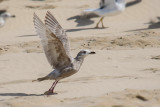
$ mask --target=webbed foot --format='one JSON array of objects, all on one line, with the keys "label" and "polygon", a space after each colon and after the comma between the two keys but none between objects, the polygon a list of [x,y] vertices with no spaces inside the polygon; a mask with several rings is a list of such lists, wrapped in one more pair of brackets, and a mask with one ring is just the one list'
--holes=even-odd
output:
[{"label": "webbed foot", "polygon": [[51,90],[47,90],[49,91],[44,92],[44,95],[53,95],[58,93],[55,93]]}]

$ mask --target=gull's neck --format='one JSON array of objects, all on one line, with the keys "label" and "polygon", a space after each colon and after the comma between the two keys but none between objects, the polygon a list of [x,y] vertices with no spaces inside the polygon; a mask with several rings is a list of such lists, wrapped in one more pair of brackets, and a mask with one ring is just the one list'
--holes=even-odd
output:
[{"label": "gull's neck", "polygon": [[84,60],[84,57],[78,56],[74,58],[74,66],[73,64],[74,68],[75,69],[78,71],[80,68]]},{"label": "gull's neck", "polygon": [[84,57],[80,56],[77,55],[75,58],[76,61],[83,61],[84,59]]}]

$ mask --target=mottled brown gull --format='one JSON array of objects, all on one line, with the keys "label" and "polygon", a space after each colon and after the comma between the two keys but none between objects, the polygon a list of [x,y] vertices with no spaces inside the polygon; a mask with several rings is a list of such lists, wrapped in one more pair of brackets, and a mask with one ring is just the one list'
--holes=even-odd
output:
[{"label": "mottled brown gull", "polygon": [[45,19],[45,24],[40,20],[38,16],[34,13],[34,22],[35,28],[37,33],[41,39],[41,42],[46,56],[48,60],[48,61],[53,68],[54,70],[46,76],[41,78],[39,78],[35,81],[51,80],[55,80],[50,89],[43,94],[45,94],[49,95],[54,93],[54,88],[58,82],[58,81],[62,79],[70,76],[76,73],[80,68],[83,62],[85,57],[90,54],[95,54],[95,52],[92,52],[88,50],[82,50],[78,53],[76,57],[74,58],[71,57],[69,41],[65,31],[60,25],[54,17],[49,11],[47,11]]}]

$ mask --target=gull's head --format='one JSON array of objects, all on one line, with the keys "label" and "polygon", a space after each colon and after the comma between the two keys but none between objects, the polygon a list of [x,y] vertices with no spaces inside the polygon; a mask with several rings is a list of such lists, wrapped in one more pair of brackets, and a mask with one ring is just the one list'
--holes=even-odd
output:
[{"label": "gull's head", "polygon": [[115,0],[115,2],[120,3],[125,3],[125,0]]},{"label": "gull's head", "polygon": [[90,54],[95,54],[95,52],[87,50],[81,50],[77,55],[77,57],[80,57],[84,58]]},{"label": "gull's head", "polygon": [[5,20],[6,19],[10,17],[14,17],[12,18],[16,17],[16,16],[6,12],[2,14],[1,13],[1,18],[2,16]]}]

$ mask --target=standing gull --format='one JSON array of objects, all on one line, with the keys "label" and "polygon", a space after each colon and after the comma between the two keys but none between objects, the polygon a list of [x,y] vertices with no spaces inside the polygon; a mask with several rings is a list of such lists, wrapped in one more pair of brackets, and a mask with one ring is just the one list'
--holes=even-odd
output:
[{"label": "standing gull", "polygon": [[87,9],[83,11],[86,13],[94,13],[101,17],[97,24],[96,23],[96,27],[97,29],[100,22],[102,23],[102,28],[104,28],[103,20],[105,16],[111,16],[116,15],[121,13],[126,9],[124,8],[129,7],[138,3],[142,1],[143,0],[137,0],[131,1],[125,4],[125,0],[101,0],[100,3],[100,7],[96,9]]},{"label": "standing gull", "polygon": [[38,16],[34,13],[34,22],[35,28],[37,33],[41,39],[41,42],[46,56],[48,60],[48,61],[53,68],[54,70],[46,76],[41,78],[39,78],[35,81],[51,80],[55,80],[50,89],[43,94],[49,95],[54,93],[54,88],[58,82],[58,81],[62,79],[70,76],[76,73],[80,68],[83,62],[85,57],[90,54],[95,54],[95,52],[92,52],[88,50],[81,50],[74,59],[71,56],[70,50],[70,46],[68,38],[65,31],[64,30],[57,21],[52,14],[48,11],[47,11],[45,19],[45,24],[40,20]]},{"label": "standing gull", "polygon": [[11,16],[12,18],[16,16],[14,15],[12,15],[5,10],[0,10],[0,27],[3,27],[6,21],[6,19],[10,18]]},{"label": "standing gull", "polygon": [[105,16],[110,16],[118,14],[122,12],[123,10],[124,12],[125,6],[125,0],[101,0],[100,3],[100,7],[96,9],[87,9],[83,11],[86,12],[92,12],[100,16],[101,16],[101,17],[96,26],[97,29],[99,24],[101,21],[102,25],[102,29],[103,27],[104,29],[103,20]]}]

